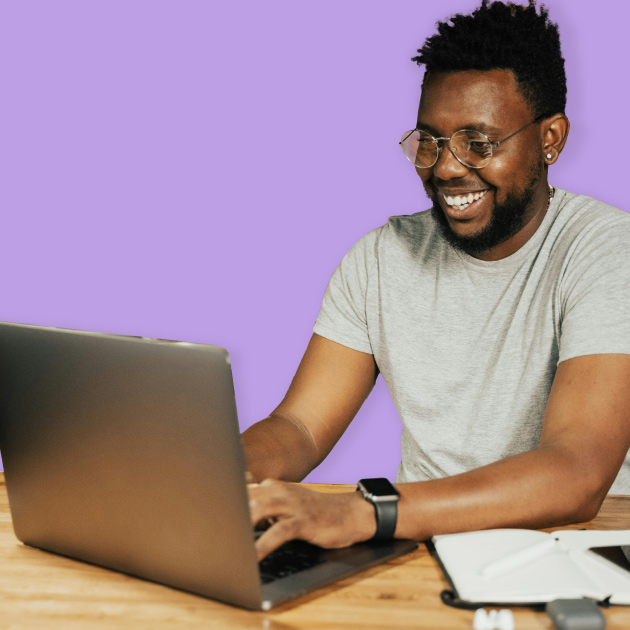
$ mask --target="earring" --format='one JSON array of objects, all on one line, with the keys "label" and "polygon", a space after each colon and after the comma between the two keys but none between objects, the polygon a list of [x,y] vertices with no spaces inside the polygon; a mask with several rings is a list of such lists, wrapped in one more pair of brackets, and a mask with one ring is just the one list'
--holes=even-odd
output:
[{"label": "earring", "polygon": [[552,158],[552,154],[551,153],[547,153],[546,156],[547,159],[551,159]]}]

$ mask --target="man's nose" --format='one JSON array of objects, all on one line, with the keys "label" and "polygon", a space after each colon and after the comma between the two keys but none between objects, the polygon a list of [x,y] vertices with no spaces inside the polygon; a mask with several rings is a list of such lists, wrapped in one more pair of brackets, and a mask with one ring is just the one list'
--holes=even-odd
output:
[{"label": "man's nose", "polygon": [[470,169],[456,159],[451,150],[448,142],[445,142],[442,146],[437,162],[433,167],[433,173],[435,177],[441,180],[449,180],[465,176]]}]

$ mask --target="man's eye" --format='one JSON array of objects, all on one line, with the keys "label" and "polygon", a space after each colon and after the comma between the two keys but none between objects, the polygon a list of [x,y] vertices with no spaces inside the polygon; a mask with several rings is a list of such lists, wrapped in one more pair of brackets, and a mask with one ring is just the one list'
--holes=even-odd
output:
[{"label": "man's eye", "polygon": [[480,154],[484,154],[488,152],[490,148],[490,144],[488,142],[480,141],[469,141],[469,150]]}]

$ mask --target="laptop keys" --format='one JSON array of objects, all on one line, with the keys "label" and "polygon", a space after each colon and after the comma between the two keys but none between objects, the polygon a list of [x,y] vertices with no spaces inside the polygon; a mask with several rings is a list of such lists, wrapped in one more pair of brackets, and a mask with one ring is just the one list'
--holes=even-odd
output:
[{"label": "laptop keys", "polygon": [[320,548],[303,541],[295,540],[286,543],[259,562],[260,573],[262,583],[265,584],[313,567],[322,562]]}]

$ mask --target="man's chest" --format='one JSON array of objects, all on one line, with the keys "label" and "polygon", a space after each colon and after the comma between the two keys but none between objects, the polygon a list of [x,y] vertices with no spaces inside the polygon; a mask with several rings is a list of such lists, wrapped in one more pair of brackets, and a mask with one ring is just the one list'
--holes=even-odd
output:
[{"label": "man's chest", "polygon": [[481,380],[504,382],[509,374],[511,381],[527,379],[529,373],[548,373],[549,367],[557,362],[560,315],[557,284],[549,273],[541,274],[534,268],[522,268],[513,273],[479,274],[457,265],[429,267],[398,264],[395,269],[380,265],[378,282],[371,282],[366,297],[366,313],[370,340],[379,369],[388,382],[407,383],[412,387],[439,384],[443,390],[456,390]]}]

